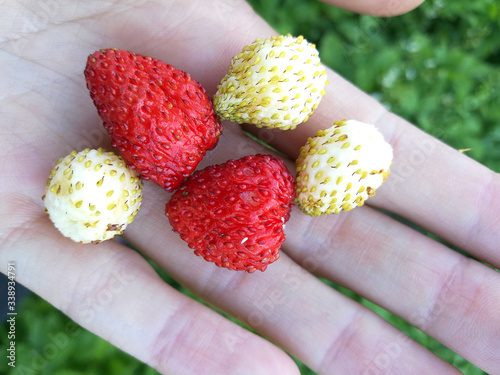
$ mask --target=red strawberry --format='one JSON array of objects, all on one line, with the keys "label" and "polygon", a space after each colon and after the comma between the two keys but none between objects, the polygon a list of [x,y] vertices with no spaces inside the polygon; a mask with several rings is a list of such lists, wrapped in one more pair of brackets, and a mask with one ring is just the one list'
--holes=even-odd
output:
[{"label": "red strawberry", "polygon": [[197,171],[185,180],[166,205],[166,214],[173,228],[189,246],[194,249],[195,254],[219,266],[234,270],[245,270],[250,273],[259,270],[264,271],[268,265],[279,258],[279,249],[285,238],[283,230],[295,198],[295,185],[294,178],[281,160],[268,155],[251,155]]},{"label": "red strawberry", "polygon": [[88,57],[87,65],[84,72],[90,94],[107,130],[110,134],[113,146],[119,149],[124,159],[131,167],[137,170],[143,179],[150,179],[171,192],[194,170],[207,151],[216,146],[222,127],[214,113],[211,100],[207,95],[203,87],[186,73],[156,59],[121,50],[107,49],[98,51]]}]

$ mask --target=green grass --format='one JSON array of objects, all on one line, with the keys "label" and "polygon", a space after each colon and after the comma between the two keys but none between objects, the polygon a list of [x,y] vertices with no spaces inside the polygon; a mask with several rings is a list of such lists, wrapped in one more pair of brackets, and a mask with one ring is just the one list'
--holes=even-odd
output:
[{"label": "green grass", "polygon": [[[253,8],[281,33],[302,34],[308,40],[317,44],[323,62],[364,90],[378,99],[393,111],[457,149],[472,148],[468,155],[496,171],[500,171],[500,128],[497,124],[500,117],[500,47],[500,6],[497,0],[456,1],[448,2],[428,0],[418,9],[404,16],[383,19],[353,14],[310,0],[250,0]],[[80,374],[157,374],[153,370],[89,332],[76,326],[63,314],[35,295],[31,295],[19,306],[20,318],[17,322],[17,367],[9,373],[14,375],[29,374],[73,375]],[[484,373],[439,343],[401,319],[344,288],[330,283],[336,289],[368,307],[409,336],[468,375],[479,375]],[[191,294],[159,270],[165,280],[187,294]],[[9,371],[5,359],[0,362],[0,374]],[[1,340],[7,335],[7,324],[0,325]],[[314,373],[297,361],[304,375]]]}]

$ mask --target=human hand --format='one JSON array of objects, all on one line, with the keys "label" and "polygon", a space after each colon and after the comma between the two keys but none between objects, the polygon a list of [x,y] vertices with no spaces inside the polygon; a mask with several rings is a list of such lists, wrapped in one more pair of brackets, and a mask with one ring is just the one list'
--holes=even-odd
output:
[{"label": "human hand", "polygon": [[[274,344],[252,334],[164,283],[140,254],[112,240],[96,246],[77,244],[61,236],[44,213],[41,199],[48,174],[55,160],[75,149],[110,145],[84,84],[83,70],[87,55],[100,48],[115,47],[153,56],[192,74],[212,95],[232,56],[254,39],[275,34],[243,1],[233,0],[207,2],[195,1],[48,2],[23,1],[4,5],[3,35],[9,35],[2,48],[9,71],[3,75],[2,161],[2,216],[0,268],[5,273],[8,260],[16,260],[19,281],[68,315],[78,323],[164,373],[217,373],[288,374],[299,372],[283,349],[321,373],[380,373],[378,365],[390,353],[387,373],[457,373],[453,368],[366,309],[319,281],[315,275],[337,282],[402,317],[491,374],[500,372],[500,347],[498,273],[477,261],[470,260],[376,210],[382,208],[402,216],[488,263],[499,268],[498,239],[500,177],[402,120],[329,70],[328,93],[310,120],[295,130],[285,132],[248,129],[294,158],[307,137],[345,117],[377,124],[396,152],[391,175],[368,205],[340,215],[311,218],[294,209],[287,227],[281,258],[262,273],[248,274],[223,270],[196,257],[170,228],[163,211],[170,194],[146,182],[143,205],[134,223],[127,228],[124,236],[177,280],[212,305],[247,323]],[[247,138],[236,125],[226,124],[218,146],[208,154],[200,167],[267,150]],[[422,150],[426,160],[408,176],[406,172],[416,149]]]}]

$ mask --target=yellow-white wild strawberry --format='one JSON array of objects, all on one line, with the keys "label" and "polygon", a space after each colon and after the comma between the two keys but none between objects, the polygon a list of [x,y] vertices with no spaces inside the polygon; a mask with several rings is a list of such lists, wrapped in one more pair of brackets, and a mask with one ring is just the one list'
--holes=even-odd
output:
[{"label": "yellow-white wild strawberry", "polygon": [[315,138],[309,138],[306,144],[300,149],[300,153],[296,163],[297,203],[303,212],[312,216],[316,216],[350,210],[364,204],[365,200],[374,195],[376,190],[383,183],[390,172],[390,167],[393,157],[393,151],[391,145],[384,140],[383,136],[374,125],[352,120],[335,121],[333,126],[328,129],[318,131]]},{"label": "yellow-white wild strawberry", "polygon": [[289,34],[268,38],[264,40],[258,39],[252,44],[244,47],[242,51],[233,57],[228,73],[222,80],[213,99],[215,110],[221,120],[227,120],[239,123],[250,123],[259,127],[278,128],[285,130],[293,129],[299,124],[305,122],[317,107],[325,93],[325,86],[328,82],[325,68],[321,64],[318,51],[313,44],[306,41],[302,36],[294,37]]},{"label": "yellow-white wild strawberry", "polygon": [[69,155],[58,160],[48,179],[44,199],[46,210],[54,224],[64,236],[68,237],[77,242],[86,243],[92,242],[96,243],[113,238],[117,234],[121,234],[134,219],[141,205],[142,197],[142,183],[137,172],[128,168],[122,158],[113,153],[100,148],[96,149],[86,149],[80,152],[74,151]]}]

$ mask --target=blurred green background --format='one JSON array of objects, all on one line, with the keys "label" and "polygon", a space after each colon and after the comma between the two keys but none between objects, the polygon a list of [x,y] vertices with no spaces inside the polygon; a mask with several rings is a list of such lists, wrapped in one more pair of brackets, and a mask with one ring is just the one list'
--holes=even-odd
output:
[{"label": "blurred green background", "polygon": [[[457,149],[471,149],[467,154],[495,171],[500,171],[500,90],[500,6],[498,0],[457,0],[446,3],[441,0],[428,0],[418,9],[405,15],[391,18],[378,18],[354,14],[310,0],[249,0],[250,4],[279,32],[301,35],[318,46],[322,61],[359,87],[375,97],[393,111]],[[50,360],[44,360],[42,355],[48,343],[56,341],[55,333],[64,331],[72,322],[57,310],[35,295],[29,295],[18,308],[23,318],[17,321],[17,368],[12,372],[7,366],[5,359],[0,362],[0,373],[66,375],[87,374],[158,374],[156,372],[87,331],[81,330],[77,337],[62,345]],[[366,305],[402,331],[465,373],[473,375],[484,373],[434,340],[395,316],[341,287],[333,285],[350,297]],[[185,293],[191,294],[163,273],[165,280]],[[0,325],[0,337],[7,337],[7,324]],[[303,374],[314,374],[310,369],[298,362]],[[38,358],[38,371],[32,371],[33,358]]]}]

